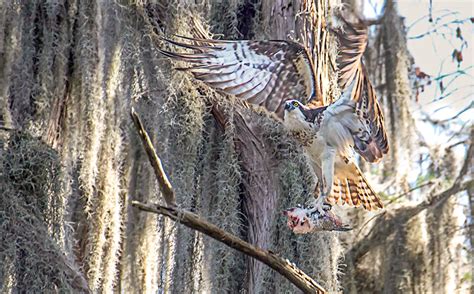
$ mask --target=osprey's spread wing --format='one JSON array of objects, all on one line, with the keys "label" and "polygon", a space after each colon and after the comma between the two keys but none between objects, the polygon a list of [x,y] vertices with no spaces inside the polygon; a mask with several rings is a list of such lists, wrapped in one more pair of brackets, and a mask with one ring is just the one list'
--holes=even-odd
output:
[{"label": "osprey's spread wing", "polygon": [[191,72],[196,78],[215,88],[243,99],[251,103],[266,107],[269,111],[274,112],[281,116],[283,112],[283,101],[290,99],[298,99],[306,103],[315,97],[315,85],[314,68],[306,50],[303,46],[295,42],[289,41],[224,41],[181,37],[188,42],[180,42],[164,39],[168,42],[179,47],[188,49],[189,53],[179,53],[160,50],[162,54],[175,59],[188,62],[191,66],[179,69]]},{"label": "osprey's spread wing", "polygon": [[339,45],[337,60],[338,68],[339,72],[338,81],[340,88],[343,90],[347,89],[358,73],[362,65],[362,57],[366,49],[368,41],[368,33],[367,26],[361,23],[362,22],[352,24],[348,22],[340,16],[339,18],[343,23],[343,27],[338,30],[332,30],[336,35],[338,39]]},{"label": "osprey's spread wing", "polygon": [[334,31],[338,38],[339,42],[339,53],[337,59],[339,70],[339,85],[343,91],[351,91],[350,95],[343,95],[356,102],[355,111],[365,125],[369,134],[368,138],[359,137],[355,138],[355,144],[354,149],[366,160],[370,162],[377,162],[387,153],[389,148],[387,136],[384,125],[384,118],[383,113],[377,99],[375,91],[369,79],[364,65],[362,61],[362,57],[367,46],[368,36],[368,30],[366,25],[361,22],[354,24],[348,23],[345,19],[341,18],[344,23],[343,29],[346,31],[338,30]]}]

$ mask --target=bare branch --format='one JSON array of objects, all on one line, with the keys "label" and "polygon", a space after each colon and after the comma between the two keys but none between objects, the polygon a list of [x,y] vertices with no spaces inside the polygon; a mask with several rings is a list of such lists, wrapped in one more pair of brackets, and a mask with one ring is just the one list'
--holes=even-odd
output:
[{"label": "bare branch", "polygon": [[409,37],[407,38],[410,39],[419,39],[432,34],[434,33],[438,33],[440,29],[444,28],[448,28],[449,29],[451,25],[456,24],[462,24],[466,22],[470,21],[470,18],[464,18],[466,19],[458,20],[458,19],[451,21],[447,23],[442,24],[436,27],[435,27],[427,32],[415,36]]},{"label": "bare branch", "polygon": [[[437,23],[442,19],[446,17],[454,15],[454,16],[458,16],[459,14],[459,12],[452,11],[446,10],[439,10],[438,13],[440,13],[444,11],[446,11],[446,13],[439,16],[433,21],[429,21],[432,22]],[[427,14],[422,16],[414,21],[414,22],[407,26],[407,33],[416,25],[420,22],[426,19],[426,18],[430,19],[430,13]]]},{"label": "bare branch", "polygon": [[305,293],[327,293],[327,291],[309,276],[293,264],[269,251],[257,247],[248,243],[210,223],[193,213],[177,208],[175,200],[175,194],[173,189],[162,166],[161,161],[156,153],[149,137],[143,126],[137,113],[132,108],[131,116],[138,131],[150,162],[154,169],[160,188],[168,206],[154,205],[145,204],[135,201],[131,202],[133,206],[141,210],[166,216],[190,228],[205,234],[214,239],[225,244],[230,247],[258,260],[270,267],[285,277],[297,287]]},{"label": "bare branch", "polygon": [[190,228],[198,231],[206,235],[262,262],[281,274],[301,290],[305,293],[326,293],[325,289],[314,281],[314,280],[287,260],[281,258],[270,251],[264,250],[250,244],[210,223],[204,220],[194,213],[176,208],[168,207],[157,205],[148,205],[133,200],[132,205],[144,211],[163,215]]},{"label": "bare branch", "polygon": [[430,185],[434,184],[434,181],[430,180],[410,189],[409,190],[398,195],[391,199],[386,206],[388,206],[392,204],[396,201],[400,199],[400,198],[409,194],[414,191]]},{"label": "bare branch", "polygon": [[375,215],[369,219],[362,225],[358,231],[358,233],[356,235],[355,239],[357,239],[360,234],[365,227],[372,221],[379,217],[384,215],[384,214],[388,212],[386,210],[382,212]]},{"label": "bare branch", "polygon": [[467,143],[467,140],[463,140],[458,142],[457,142],[453,144],[452,144],[445,148],[447,150],[451,149],[459,145],[462,145]]},{"label": "bare branch", "polygon": [[470,101],[472,102],[466,107],[453,116],[449,118],[437,121],[437,123],[443,123],[456,119],[465,112],[473,108],[474,108],[474,101]]},{"label": "bare branch", "polygon": [[0,130],[7,131],[16,131],[16,129],[3,126],[0,125]]},{"label": "bare branch", "polygon": [[[474,102],[471,102],[468,106],[461,110],[456,114],[451,117],[444,119],[439,120],[433,119],[427,114],[425,114],[425,116],[422,120],[430,123],[437,126],[441,126],[445,128],[448,126],[444,124],[446,124],[458,118],[464,113],[469,110],[474,108]],[[448,141],[452,139],[451,137]],[[436,109],[435,113],[437,111]]]},{"label": "bare branch", "polygon": [[443,74],[433,78],[434,81],[437,81],[453,75],[466,75],[470,76],[470,75],[467,71],[473,68],[474,68],[474,65],[470,65],[463,69],[459,69],[455,71],[449,73]]},{"label": "bare branch", "polygon": [[144,147],[154,171],[159,184],[160,189],[165,199],[166,204],[171,207],[176,206],[175,194],[171,184],[164,170],[160,159],[157,155],[151,140],[143,126],[143,125],[139,117],[132,107],[131,116],[134,123],[138,131]]},{"label": "bare branch", "polygon": [[[458,91],[474,87],[474,84],[470,84],[465,86],[456,88],[448,92],[447,93],[446,88],[443,92],[447,94],[444,94],[436,98],[432,101],[432,103],[445,99],[449,97]],[[471,92],[466,95],[456,99],[459,101],[463,100],[463,99],[472,97],[472,93]],[[440,110],[435,110],[435,112],[439,111]]]}]

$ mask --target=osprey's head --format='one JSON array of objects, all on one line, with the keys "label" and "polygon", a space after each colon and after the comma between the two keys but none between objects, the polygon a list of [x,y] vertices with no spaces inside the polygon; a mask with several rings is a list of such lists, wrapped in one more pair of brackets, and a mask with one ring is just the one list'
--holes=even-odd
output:
[{"label": "osprey's head", "polygon": [[307,127],[305,111],[307,107],[297,100],[288,100],[285,102],[284,113],[284,121],[286,126],[290,129],[296,130],[301,129]]},{"label": "osprey's head", "polygon": [[301,107],[305,107],[297,100],[289,100],[285,101],[285,113],[287,112],[291,112],[295,110],[299,110]]}]

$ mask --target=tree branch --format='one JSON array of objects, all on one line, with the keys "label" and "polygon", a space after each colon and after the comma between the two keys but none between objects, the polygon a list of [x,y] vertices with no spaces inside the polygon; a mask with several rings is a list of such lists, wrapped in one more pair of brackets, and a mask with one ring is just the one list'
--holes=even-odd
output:
[{"label": "tree branch", "polygon": [[467,18],[459,20],[460,19],[458,19],[442,24],[426,32],[415,36],[409,37],[407,38],[410,39],[419,39],[431,34],[439,32],[440,29],[444,28],[448,28],[451,26],[449,25],[459,24],[457,25],[470,21],[470,18]]},{"label": "tree branch", "polygon": [[194,213],[183,210],[177,208],[167,207],[159,205],[149,205],[134,201],[131,204],[141,210],[166,216],[177,222],[181,223],[189,228],[196,230],[206,235],[264,263],[287,278],[291,282],[305,293],[326,293],[326,291],[310,277],[287,260],[281,258],[270,251],[264,250],[250,244],[231,234],[204,220]]},{"label": "tree branch", "polygon": [[[433,81],[436,81],[441,80],[447,77],[455,75],[466,75],[470,76],[470,74],[466,72],[474,67],[474,65],[470,65],[463,69],[459,69],[455,71],[448,73],[443,74],[436,77],[432,78]],[[447,87],[448,86],[444,87],[447,88]]]},{"label": "tree branch", "polygon": [[386,207],[392,204],[404,196],[411,194],[411,192],[433,184],[436,183],[432,180],[427,181],[417,186],[410,189],[409,190],[398,195],[393,198],[385,205]]},{"label": "tree branch", "polygon": [[155,175],[158,181],[160,189],[165,199],[167,206],[171,207],[175,207],[176,203],[175,194],[171,184],[163,168],[161,161],[156,152],[150,138],[147,133],[138,115],[132,107],[131,112],[131,116],[134,123],[138,131],[145,150],[148,156],[150,163],[154,169]]},{"label": "tree branch", "polygon": [[372,249],[380,245],[385,244],[387,237],[397,230],[406,223],[424,210],[430,208],[435,207],[452,196],[458,193],[466,190],[474,185],[474,179],[462,182],[456,182],[448,189],[432,197],[413,207],[403,207],[380,215],[370,232],[360,241],[353,246],[346,254],[346,260],[352,260],[352,264],[356,264],[359,260],[361,258]]},{"label": "tree branch", "polygon": [[135,201],[132,202],[132,206],[144,211],[166,216],[190,228],[205,234],[214,239],[225,244],[230,247],[260,261],[276,271],[285,277],[297,287],[305,293],[327,293],[327,291],[304,272],[288,261],[276,255],[270,251],[262,249],[250,244],[212,224],[193,213],[177,208],[175,200],[175,194],[173,189],[162,166],[161,161],[157,154],[145,129],[137,113],[132,108],[131,115],[149,159],[150,162],[154,169],[160,188],[168,206],[154,205],[146,204]]},{"label": "tree branch", "polygon": [[435,207],[452,196],[460,192],[470,189],[474,186],[474,179],[465,180],[465,177],[471,169],[474,156],[474,127],[470,135],[470,145],[466,153],[465,160],[461,169],[454,183],[450,188],[427,199],[415,206],[409,207],[402,207],[393,211],[389,211],[378,218],[371,231],[360,241],[353,246],[346,254],[347,260],[352,260],[352,264],[356,264],[358,260],[373,248],[385,243],[389,235],[390,235],[414,217],[426,209]]},{"label": "tree branch", "polygon": [[0,130],[7,131],[16,131],[16,129],[7,127],[5,126],[1,126],[0,124]]}]

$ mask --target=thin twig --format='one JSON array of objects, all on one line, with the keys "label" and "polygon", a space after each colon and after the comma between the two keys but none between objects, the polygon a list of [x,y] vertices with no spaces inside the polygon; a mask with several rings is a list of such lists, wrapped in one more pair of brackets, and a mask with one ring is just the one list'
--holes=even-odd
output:
[{"label": "thin twig", "polygon": [[155,205],[151,205],[133,201],[131,204],[141,210],[166,216],[190,228],[205,234],[214,239],[225,244],[230,247],[239,251],[262,262],[276,271],[285,277],[297,287],[305,293],[327,293],[327,291],[309,276],[293,264],[269,251],[256,247],[221,229],[193,213],[180,209],[176,207],[174,190],[167,177],[160,160],[142,123],[137,113],[132,108],[131,116],[138,131],[150,162],[154,169],[160,188],[168,206]]},{"label": "thin twig", "polygon": [[426,32],[415,36],[409,37],[407,38],[410,39],[419,39],[431,34],[436,33],[441,29],[444,28],[449,28],[450,25],[457,24],[462,24],[466,22],[470,21],[470,18],[464,18],[466,19],[458,20],[454,20],[444,24],[438,26]]},{"label": "thin twig", "polygon": [[384,211],[373,216],[364,223],[358,231],[358,233],[357,233],[355,238],[357,241],[358,237],[362,231],[365,227],[366,226],[373,220],[379,217],[385,215],[387,211],[385,209]]},{"label": "thin twig", "polygon": [[459,145],[465,144],[469,141],[465,140],[462,140],[460,141],[450,145],[444,149],[448,150],[451,149]]},{"label": "thin twig", "polygon": [[[451,136],[446,142],[447,143],[451,142],[454,138],[456,138],[460,135],[461,135],[467,125],[471,123],[470,121],[465,121],[467,122],[464,122],[458,131],[454,132]],[[447,147],[445,148],[448,149],[452,148],[451,145]],[[465,143],[468,143],[467,139],[466,138]]]},{"label": "thin twig", "polygon": [[439,75],[436,77],[432,78],[433,81],[436,81],[441,80],[447,77],[455,75],[465,75],[470,76],[472,75],[467,72],[470,70],[474,67],[473,65],[470,65],[465,68],[456,70],[452,72]]},{"label": "thin twig", "polygon": [[385,206],[387,206],[393,203],[398,200],[402,197],[407,195],[414,191],[424,187],[427,186],[434,184],[434,182],[433,180],[429,180],[429,181],[423,183],[417,186],[412,188],[407,191],[402,193],[391,199],[387,205]]},{"label": "thin twig", "polygon": [[449,118],[441,120],[438,120],[437,123],[443,123],[456,119],[464,113],[469,110],[474,108],[474,101],[470,101],[472,102],[466,107],[453,116]]},{"label": "thin twig", "polygon": [[[434,19],[434,23],[436,23],[445,17],[452,16],[450,15],[454,15],[458,16],[460,14],[457,12],[453,12],[449,10],[438,10],[437,13],[440,13],[444,11],[446,11],[448,12],[444,14],[437,17],[435,21]],[[407,30],[406,28],[407,33],[417,24],[425,19],[430,17],[430,15],[429,13],[417,19],[407,26]]]},{"label": "thin twig", "polygon": [[0,126],[0,130],[7,131],[16,131],[16,129],[3,126]]}]

